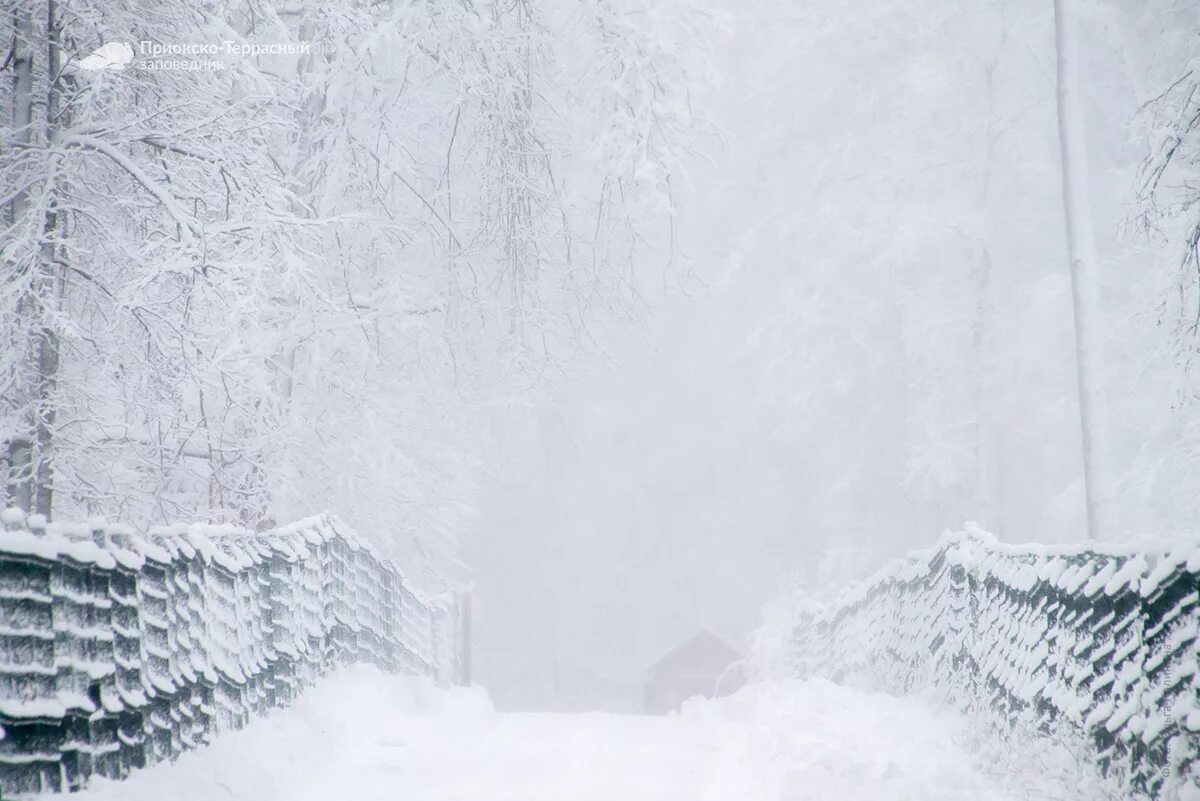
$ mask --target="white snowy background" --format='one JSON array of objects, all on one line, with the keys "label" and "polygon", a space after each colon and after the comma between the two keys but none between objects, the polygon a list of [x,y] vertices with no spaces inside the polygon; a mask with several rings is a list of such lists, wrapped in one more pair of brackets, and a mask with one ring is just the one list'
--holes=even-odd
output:
[{"label": "white snowy background", "polygon": [[[1195,423],[1196,92],[1197,8],[1190,0],[1073,0],[1081,136],[1070,142],[1092,185],[1073,205],[1094,227],[1095,336],[1081,348],[1074,325],[1061,167],[1054,4],[1032,0],[795,3],[790,0],[544,0],[306,5],[272,0],[15,2],[0,16],[0,41],[13,43],[0,87],[0,266],[0,434],[18,467],[5,499],[66,520],[100,515],[132,525],[207,520],[265,527],[331,509],[401,563],[470,564],[476,600],[474,668],[501,707],[554,707],[545,685],[574,670],[629,687],[662,652],[704,627],[743,647],[763,604],[789,587],[820,597],[969,519],[1010,542],[1190,536],[1200,512],[1200,432]],[[1077,365],[1088,355],[1100,511],[1087,526]],[[172,47],[312,42],[304,53],[146,56],[141,41]],[[98,49],[123,41],[135,50],[130,65],[92,70]]]}]

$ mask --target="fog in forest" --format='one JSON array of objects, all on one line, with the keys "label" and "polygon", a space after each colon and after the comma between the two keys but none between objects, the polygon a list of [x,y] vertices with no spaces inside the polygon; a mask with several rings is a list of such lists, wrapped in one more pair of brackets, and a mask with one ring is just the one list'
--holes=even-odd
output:
[{"label": "fog in forest", "polygon": [[[986,1],[966,9],[929,3],[850,6],[756,2],[708,9],[710,46],[694,69],[692,102],[709,124],[674,183],[677,214],[670,241],[639,259],[648,313],[634,325],[607,324],[598,336],[599,358],[556,379],[544,402],[496,430],[507,462],[486,488],[478,526],[465,538],[464,559],[474,568],[477,596],[476,671],[502,706],[545,708],[617,705],[660,656],[700,630],[711,630],[744,652],[766,602],[787,592],[825,599],[894,558],[972,520],[1007,542],[1069,543],[1087,540],[1076,337],[1066,233],[1055,71],[1055,20],[1049,4]],[[1196,280],[1181,263],[1187,215],[1168,210],[1148,182],[1172,136],[1161,96],[1196,51],[1194,3],[1096,3],[1081,12],[1082,113],[1099,304],[1094,347],[1100,395],[1092,416],[1105,432],[1095,451],[1104,465],[1101,539],[1161,541],[1191,530],[1195,518],[1197,437],[1190,370]],[[692,40],[675,51],[693,57]]]},{"label": "fog in forest", "polygon": [[742,654],[773,599],[828,599],[896,557],[973,523],[1007,543],[1147,542],[1192,537],[1200,511],[1196,360],[1200,294],[1200,7],[1195,0],[889,0],[637,0],[294,4],[270,0],[9,2],[3,12],[0,153],[0,436],[7,474],[2,505],[66,522],[102,518],[138,529],[205,521],[261,532],[332,511],[431,599],[471,594],[471,673],[503,709],[637,709],[647,669],[681,642],[708,630]]}]

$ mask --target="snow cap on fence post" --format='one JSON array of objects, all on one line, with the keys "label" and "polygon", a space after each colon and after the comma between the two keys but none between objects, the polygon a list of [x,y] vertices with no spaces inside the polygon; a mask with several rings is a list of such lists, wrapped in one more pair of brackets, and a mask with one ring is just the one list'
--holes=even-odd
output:
[{"label": "snow cap on fence post", "polygon": [[9,531],[21,531],[27,529],[26,515],[24,511],[18,508],[8,508],[0,512],[0,522],[2,522],[4,530]]}]

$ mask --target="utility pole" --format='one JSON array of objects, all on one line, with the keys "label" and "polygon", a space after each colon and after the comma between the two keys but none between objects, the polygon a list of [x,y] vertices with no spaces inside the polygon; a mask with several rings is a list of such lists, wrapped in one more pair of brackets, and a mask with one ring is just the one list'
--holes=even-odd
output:
[{"label": "utility pole", "polygon": [[1057,110],[1062,169],[1062,193],[1070,267],[1076,344],[1076,364],[1086,505],[1085,516],[1088,537],[1093,540],[1103,538],[1110,524],[1108,483],[1111,477],[1105,456],[1108,444],[1103,387],[1103,331],[1097,275],[1098,259],[1091,216],[1085,127],[1079,93],[1080,52],[1077,35],[1076,0],[1054,0],[1057,59]]}]

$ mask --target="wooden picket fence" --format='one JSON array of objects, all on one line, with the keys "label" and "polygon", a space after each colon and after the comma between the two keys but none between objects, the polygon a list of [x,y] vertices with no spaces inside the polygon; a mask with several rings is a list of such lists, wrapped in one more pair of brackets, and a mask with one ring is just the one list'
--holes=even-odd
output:
[{"label": "wooden picket fence", "polygon": [[461,681],[465,666],[465,606],[457,593],[431,600],[407,586],[400,571],[335,518],[326,515],[260,534],[231,526],[191,525],[138,534],[117,526],[47,526],[39,517],[4,511],[0,545],[0,785],[4,797],[77,790],[93,775],[123,779],[131,770],[172,758],[291,700],[317,677],[341,663],[368,662],[384,670],[428,676],[445,683]]},{"label": "wooden picket fence", "polygon": [[795,632],[791,659],[798,675],[867,681],[889,692],[935,691],[953,703],[992,722],[1003,737],[1050,738],[1093,763],[1099,786],[1121,799],[1156,799],[1200,791],[1200,548],[1193,544],[1157,548],[1009,546],[976,529],[945,537],[935,548],[912,554],[846,593],[835,603],[803,612]]}]

